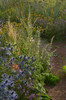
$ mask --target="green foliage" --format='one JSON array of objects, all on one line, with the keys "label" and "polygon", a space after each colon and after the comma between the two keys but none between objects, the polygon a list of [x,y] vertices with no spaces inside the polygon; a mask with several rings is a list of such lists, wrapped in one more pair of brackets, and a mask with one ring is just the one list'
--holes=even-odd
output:
[{"label": "green foliage", "polygon": [[62,68],[63,71],[66,75],[66,67],[65,64]]},{"label": "green foliage", "polygon": [[59,81],[59,77],[52,74],[53,73],[48,73],[47,75],[46,73],[45,79],[45,83],[49,85],[57,85],[55,84]]},{"label": "green foliage", "polygon": [[0,21],[2,19],[6,19],[7,21],[8,18],[5,12],[4,12],[0,10]]},{"label": "green foliage", "polygon": [[45,34],[44,36],[49,42],[51,38],[55,35],[54,31],[55,29],[54,25],[50,25],[50,26],[51,27],[46,29],[44,34]]},{"label": "green foliage", "polygon": [[50,100],[50,97],[46,94],[41,94],[41,100]]}]

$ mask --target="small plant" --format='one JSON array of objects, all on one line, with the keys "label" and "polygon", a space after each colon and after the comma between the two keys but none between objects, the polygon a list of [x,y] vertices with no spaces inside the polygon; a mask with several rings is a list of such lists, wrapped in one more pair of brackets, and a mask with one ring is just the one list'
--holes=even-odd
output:
[{"label": "small plant", "polygon": [[57,85],[55,84],[59,81],[59,77],[52,74],[53,73],[49,73],[45,75],[45,83],[48,85]]},{"label": "small plant", "polygon": [[41,100],[50,100],[50,97],[46,94],[41,94]]},{"label": "small plant", "polygon": [[66,66],[65,64],[62,68],[62,69],[65,75],[66,73]]}]

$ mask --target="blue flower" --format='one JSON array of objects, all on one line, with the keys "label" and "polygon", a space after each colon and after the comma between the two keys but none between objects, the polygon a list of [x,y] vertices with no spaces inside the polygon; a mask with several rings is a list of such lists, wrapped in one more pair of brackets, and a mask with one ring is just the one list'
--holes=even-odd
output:
[{"label": "blue flower", "polygon": [[11,82],[10,85],[12,88],[14,86],[14,82]]},{"label": "blue flower", "polygon": [[13,65],[13,62],[9,62],[9,65]]},{"label": "blue flower", "polygon": [[8,75],[5,73],[1,75],[3,78],[4,78]]},{"label": "blue flower", "polygon": [[13,47],[11,47],[10,49],[11,53],[13,51]]},{"label": "blue flower", "polygon": [[7,56],[8,54],[10,57],[11,53],[12,52],[7,52]]},{"label": "blue flower", "polygon": [[17,57],[21,59],[23,57],[21,56]]},{"label": "blue flower", "polygon": [[14,61],[15,59],[13,56],[10,60],[10,61]]},{"label": "blue flower", "polygon": [[9,43],[8,46],[9,47],[12,45]]},{"label": "blue flower", "polygon": [[33,56],[32,55],[32,60],[33,62],[37,60],[36,59],[35,60]]},{"label": "blue flower", "polygon": [[5,88],[5,84],[1,84],[0,88]]},{"label": "blue flower", "polygon": [[13,78],[10,74],[8,77],[8,79],[12,79]]},{"label": "blue flower", "polygon": [[9,95],[9,91],[8,90],[5,92],[8,96]]}]

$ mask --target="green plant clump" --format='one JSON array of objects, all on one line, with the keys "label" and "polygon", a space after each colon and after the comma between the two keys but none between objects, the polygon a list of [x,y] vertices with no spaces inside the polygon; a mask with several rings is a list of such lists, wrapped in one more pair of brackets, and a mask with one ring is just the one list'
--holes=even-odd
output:
[{"label": "green plant clump", "polygon": [[46,73],[45,79],[45,83],[49,85],[57,85],[55,84],[59,81],[59,77],[54,75],[51,73],[47,74]]},{"label": "green plant clump", "polygon": [[65,64],[62,68],[63,71],[66,75],[66,66]]}]

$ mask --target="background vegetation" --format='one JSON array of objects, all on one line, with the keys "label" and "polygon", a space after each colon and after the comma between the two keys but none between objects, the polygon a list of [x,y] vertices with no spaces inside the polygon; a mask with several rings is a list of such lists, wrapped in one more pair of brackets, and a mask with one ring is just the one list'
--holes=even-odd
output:
[{"label": "background vegetation", "polygon": [[[37,100],[50,100],[50,97],[46,95],[46,91],[44,87],[45,84],[51,85],[55,85],[59,80],[60,79],[52,74],[51,73],[51,69],[50,58],[53,54],[54,50],[53,52],[51,52],[53,40],[65,39],[65,16],[66,18],[65,13],[66,13],[65,6],[66,1],[64,0],[51,0],[53,1],[47,0],[29,0],[29,3],[28,0],[5,0],[0,0],[0,38],[1,36],[0,45],[0,53],[1,51],[0,58],[0,63],[2,78],[0,85],[1,93],[2,93],[4,89],[4,95],[6,95],[6,99],[11,100],[11,98],[13,98],[12,100],[18,99],[16,100],[22,100],[22,98],[25,100],[36,100],[37,97]],[[13,94],[14,92],[15,96],[10,94],[11,93],[10,89],[13,88]],[[6,80],[2,81],[3,79],[4,78],[9,80],[7,83]],[[1,95],[1,100],[4,96],[5,99],[5,96]],[[13,87],[11,85],[11,80],[12,80]],[[44,41],[42,44],[42,39],[44,39]],[[16,81],[13,81],[12,76],[14,79]],[[18,90],[19,90],[21,94],[18,93]],[[18,72],[16,68],[18,67]],[[2,74],[5,73],[7,74],[7,75]],[[8,73],[7,72],[6,70],[8,70]],[[10,77],[8,75],[11,75]],[[23,78],[23,79],[21,78],[22,76]],[[11,50],[14,49],[13,51]],[[29,93],[26,92],[28,91]],[[8,69],[7,67],[8,65]],[[10,80],[10,84],[9,82]]]},{"label": "background vegetation", "polygon": [[10,16],[10,20],[13,22],[15,22],[19,23],[21,18],[24,17],[25,21],[27,21],[27,20],[29,9],[28,9],[30,5],[30,10],[31,14],[32,24],[36,19],[36,22],[34,27],[36,30],[36,26],[38,26],[40,28],[41,32],[41,37],[47,38],[48,40],[49,41],[52,37],[53,36],[55,35],[56,40],[59,40],[57,39],[61,37],[65,38],[65,31],[66,27],[65,29],[66,24],[65,26],[66,20],[65,22],[66,13],[65,6],[66,2],[65,0],[61,1],[63,0],[52,0],[54,1],[46,0],[48,1],[44,0],[45,1],[41,0],[31,0],[27,1],[29,0],[25,1],[21,0],[17,1],[19,0],[13,0],[15,1],[11,0],[10,1],[8,0],[3,0],[3,1],[1,0],[0,7],[1,8],[0,11],[0,19],[4,19],[8,20],[8,16]]}]

